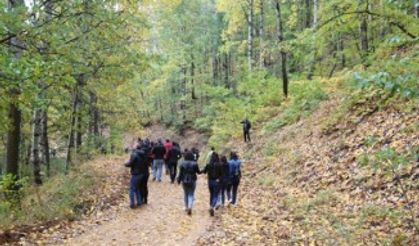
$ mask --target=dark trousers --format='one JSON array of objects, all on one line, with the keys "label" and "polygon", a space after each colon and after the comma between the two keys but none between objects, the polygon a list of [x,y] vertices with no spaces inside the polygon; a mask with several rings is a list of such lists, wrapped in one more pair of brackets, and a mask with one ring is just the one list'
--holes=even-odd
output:
[{"label": "dark trousers", "polygon": [[178,165],[177,161],[170,161],[168,164],[170,176],[171,182],[174,183],[175,181],[175,180],[177,173],[177,165]]},{"label": "dark trousers", "polygon": [[231,192],[232,186],[230,182],[228,181],[222,181],[221,184],[220,191],[221,201],[224,206],[225,202],[225,198],[227,195],[227,199],[230,200],[231,198]]},{"label": "dark trousers", "polygon": [[146,173],[142,179],[140,183],[140,187],[139,188],[143,203],[147,204],[148,202],[148,185],[149,173]]},{"label": "dark trousers", "polygon": [[210,199],[209,204],[210,202],[210,207],[213,208],[217,205],[219,197],[219,182],[216,180],[212,179],[208,179],[208,184],[210,195]]},{"label": "dark trousers", "polygon": [[250,142],[251,141],[250,136],[250,131],[248,130],[243,130],[244,140],[246,142]]},{"label": "dark trousers", "polygon": [[143,179],[144,179],[144,175],[140,174],[141,175],[132,175],[131,177],[129,190],[129,194],[130,206],[133,207],[138,206],[142,204],[142,199],[140,191],[140,185]]},{"label": "dark trousers", "polygon": [[232,189],[231,187],[232,193],[231,197],[232,203],[232,204],[236,204],[237,198],[238,189],[240,182],[240,178],[233,178],[232,185]]}]

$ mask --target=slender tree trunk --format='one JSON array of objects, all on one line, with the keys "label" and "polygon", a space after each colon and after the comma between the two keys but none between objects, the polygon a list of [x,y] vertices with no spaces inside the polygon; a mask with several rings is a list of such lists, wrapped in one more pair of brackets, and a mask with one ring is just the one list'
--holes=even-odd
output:
[{"label": "slender tree trunk", "polygon": [[213,84],[216,85],[217,85],[218,77],[219,77],[218,72],[219,72],[218,69],[219,65],[218,67],[218,55],[214,55],[212,64],[213,74]]},{"label": "slender tree trunk", "polygon": [[264,60],[265,40],[264,42],[265,37],[264,24],[265,20],[264,5],[264,0],[259,0],[260,15],[259,26],[259,39],[260,44],[259,61],[259,66],[260,68],[264,68],[265,65]]},{"label": "slender tree trunk", "polygon": [[225,53],[224,56],[224,61],[223,65],[224,69],[224,81],[225,87],[229,89],[231,88],[229,80],[229,53]]},{"label": "slender tree trunk", "polygon": [[[312,50],[313,54],[309,70],[307,77],[308,80],[312,80],[312,79],[314,75],[317,59],[317,50],[315,46],[316,39],[315,32],[313,38]],[[313,0],[313,29],[316,29],[318,24],[318,11],[319,5],[318,1],[320,0]]]},{"label": "slender tree trunk", "polygon": [[34,110],[32,122],[32,161],[34,178],[35,184],[39,185],[42,184],[41,170],[40,147],[40,142],[42,131],[42,113],[41,109],[38,108],[34,109]]},{"label": "slender tree trunk", "polygon": [[[361,56],[364,64],[365,62],[369,52],[368,32],[368,14],[361,14],[360,18],[361,18],[359,26],[359,35],[360,41],[359,39],[360,44]],[[369,10],[369,3],[370,2],[366,1],[366,10]]]},{"label": "slender tree trunk", "polygon": [[73,150],[75,146],[75,133],[78,103],[79,101],[79,88],[82,84],[84,79],[84,75],[80,74],[77,79],[77,83],[74,89],[73,96],[73,101],[72,106],[71,117],[70,128],[68,138],[68,145],[66,159],[66,171],[68,172],[69,169],[71,164],[72,158]]},{"label": "slender tree trunk", "polygon": [[195,68],[194,57],[195,56],[191,55],[191,69],[190,67],[191,71],[190,70],[191,78],[191,98],[192,100],[196,100],[197,98],[195,92],[195,86],[194,81],[195,83],[194,79],[195,75]]},{"label": "slender tree trunk", "polygon": [[345,47],[344,46],[344,40],[341,34],[338,42],[339,46],[338,44],[338,49],[340,53],[340,60],[341,66],[343,69],[346,65],[346,59],[344,51]]},{"label": "slender tree trunk", "polygon": [[419,18],[419,0],[413,0],[414,4],[414,10],[416,18]]},{"label": "slender tree trunk", "polygon": [[313,0],[313,27],[316,28],[318,23],[318,12],[319,6],[318,1],[320,0]]},{"label": "slender tree trunk", "polygon": [[310,4],[310,0],[304,0],[305,8],[305,28],[310,28],[311,26],[311,13]]},{"label": "slender tree trunk", "polygon": [[[283,84],[283,92],[286,98],[288,95],[288,86],[289,82],[287,68],[287,56],[286,52],[281,49],[280,55],[281,63],[281,69]],[[280,0],[276,0],[275,8],[276,12],[277,22],[277,30],[278,42],[281,43],[284,41],[283,30],[283,25],[281,11]]]},{"label": "slender tree trunk", "polygon": [[42,143],[44,160],[46,167],[47,170],[46,171],[47,176],[50,177],[50,154],[48,134],[48,113],[47,109],[46,109],[42,111],[42,136],[41,141]]},{"label": "slender tree trunk", "polygon": [[248,32],[248,36],[247,45],[248,45],[247,49],[248,65],[248,70],[251,71],[252,71],[253,67],[253,36],[254,32],[253,27],[253,22],[254,10],[253,12],[254,4],[254,0],[249,0],[249,3],[247,16]]},{"label": "slender tree trunk", "polygon": [[[79,111],[76,119],[77,124],[76,125],[75,142],[76,146],[75,147],[77,154],[78,152],[79,154],[82,143],[82,118],[80,110],[77,111]],[[78,105],[80,109],[80,104],[81,102],[79,101]]]}]

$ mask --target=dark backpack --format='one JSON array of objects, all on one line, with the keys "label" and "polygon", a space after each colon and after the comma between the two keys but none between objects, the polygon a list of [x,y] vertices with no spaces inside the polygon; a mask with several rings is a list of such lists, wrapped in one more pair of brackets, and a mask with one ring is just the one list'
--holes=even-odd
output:
[{"label": "dark backpack", "polygon": [[194,172],[193,165],[186,165],[183,177],[182,182],[184,185],[191,185],[195,182],[194,177]]}]

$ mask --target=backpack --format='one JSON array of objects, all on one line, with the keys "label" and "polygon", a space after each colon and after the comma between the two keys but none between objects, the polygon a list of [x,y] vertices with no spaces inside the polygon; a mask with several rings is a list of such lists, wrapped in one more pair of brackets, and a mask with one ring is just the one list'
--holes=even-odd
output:
[{"label": "backpack", "polygon": [[238,161],[233,161],[235,162],[230,163],[230,173],[231,177],[235,178],[239,178],[241,174],[240,171],[240,165]]},{"label": "backpack", "polygon": [[185,165],[185,172],[183,176],[182,183],[185,185],[191,185],[195,182],[193,172],[193,165],[187,164],[189,165]]}]

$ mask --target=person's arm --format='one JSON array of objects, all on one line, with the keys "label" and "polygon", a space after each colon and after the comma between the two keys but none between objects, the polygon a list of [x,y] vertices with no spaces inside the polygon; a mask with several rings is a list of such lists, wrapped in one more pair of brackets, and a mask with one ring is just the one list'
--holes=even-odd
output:
[{"label": "person's arm", "polygon": [[207,173],[208,169],[208,164],[201,170],[200,171],[201,175],[203,172],[204,174]]},{"label": "person's arm", "polygon": [[183,179],[184,171],[183,165],[180,165],[179,174],[177,180],[178,184],[180,184],[182,179]]},{"label": "person's arm", "polygon": [[129,160],[123,164],[127,167],[131,167],[134,162],[135,156],[135,155],[136,154],[132,153]]}]

